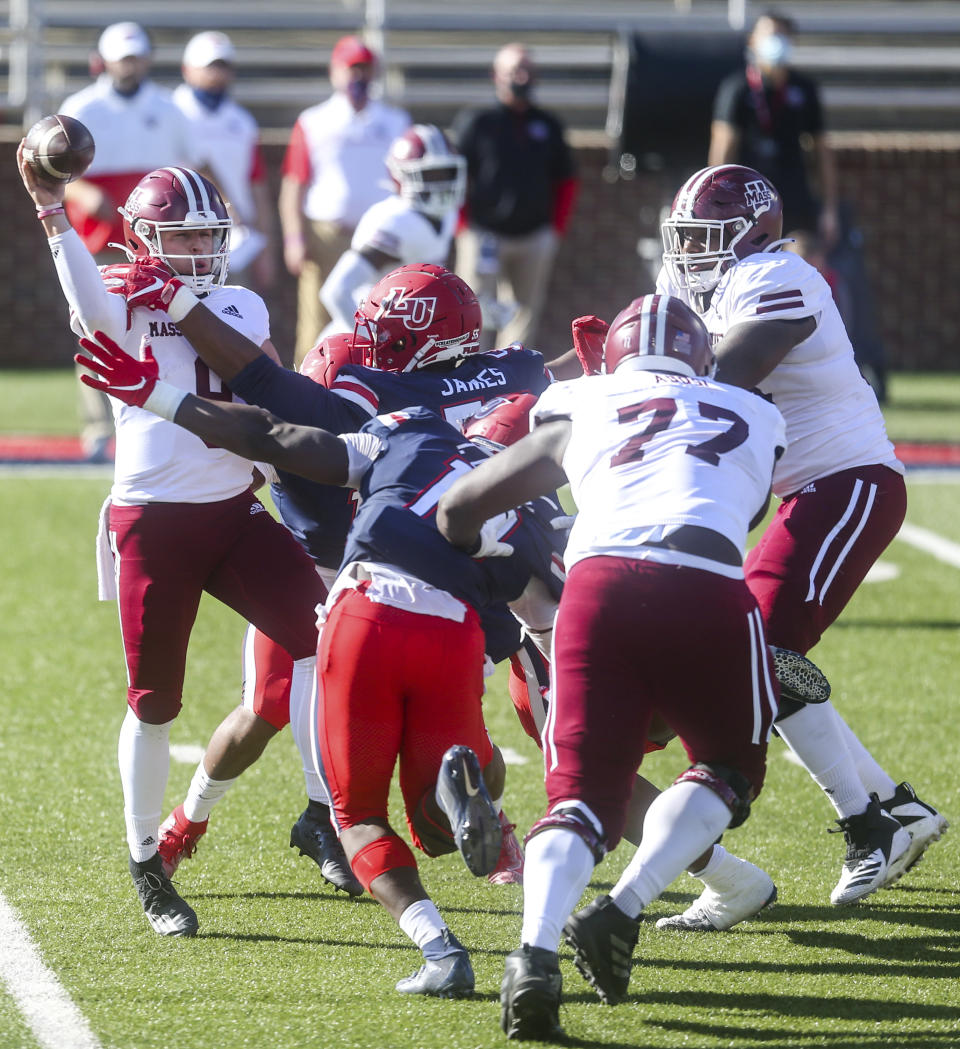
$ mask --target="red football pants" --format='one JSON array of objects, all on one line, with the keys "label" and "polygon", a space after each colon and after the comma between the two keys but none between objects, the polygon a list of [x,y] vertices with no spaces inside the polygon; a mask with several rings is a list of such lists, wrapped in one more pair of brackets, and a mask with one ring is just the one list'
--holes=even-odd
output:
[{"label": "red football pants", "polygon": [[423,848],[412,826],[412,817],[425,792],[434,788],[444,752],[453,745],[464,744],[475,750],[482,768],[493,758],[482,715],[484,637],[477,614],[469,608],[463,623],[375,603],[358,590],[349,590],[339,597],[321,631],[318,655],[318,735],[324,775],[331,793],[336,821],[341,829],[373,819],[387,822],[389,787],[398,758],[401,791],[414,845]]}]

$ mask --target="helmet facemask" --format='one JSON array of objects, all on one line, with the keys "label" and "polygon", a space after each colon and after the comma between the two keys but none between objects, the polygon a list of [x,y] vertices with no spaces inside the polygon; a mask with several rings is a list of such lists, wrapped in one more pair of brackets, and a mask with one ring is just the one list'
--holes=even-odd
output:
[{"label": "helmet facemask", "polygon": [[[696,293],[707,293],[714,289],[727,269],[741,258],[735,249],[753,227],[753,223],[742,216],[726,219],[700,219],[673,214],[662,223],[663,263],[675,286]],[[697,244],[701,250],[694,251],[684,250],[684,244]]]},{"label": "helmet facemask", "polygon": [[[229,234],[232,224],[231,218],[221,219],[212,212],[189,212],[184,219],[173,222],[152,222],[142,218],[134,220],[131,224],[132,231],[145,245],[150,256],[161,259],[195,293],[201,294],[224,285],[228,273]],[[184,230],[191,231],[211,230],[212,236],[211,250],[207,253],[194,254],[178,252],[175,245],[170,243],[170,234]],[[196,264],[201,261],[209,261],[209,272],[198,272]]]},{"label": "helmet facemask", "polygon": [[461,206],[465,198],[466,182],[466,165],[463,157],[450,156],[441,158],[424,158],[397,166],[401,174],[399,195],[419,211],[436,218],[443,218],[448,212]]}]

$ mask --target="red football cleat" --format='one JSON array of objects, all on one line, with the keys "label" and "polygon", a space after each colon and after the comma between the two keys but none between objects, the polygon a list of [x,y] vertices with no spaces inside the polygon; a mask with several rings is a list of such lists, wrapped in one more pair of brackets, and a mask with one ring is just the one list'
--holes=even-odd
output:
[{"label": "red football cleat", "polygon": [[502,809],[499,816],[502,833],[502,846],[495,869],[488,876],[488,880],[493,884],[522,884],[524,856],[519,842],[515,834],[515,825],[509,822]]},{"label": "red football cleat", "polygon": [[192,857],[196,850],[199,839],[207,830],[208,820],[193,822],[185,818],[183,806],[178,805],[160,827],[158,851],[162,859],[163,871],[167,878],[171,878],[178,867],[182,859]]}]

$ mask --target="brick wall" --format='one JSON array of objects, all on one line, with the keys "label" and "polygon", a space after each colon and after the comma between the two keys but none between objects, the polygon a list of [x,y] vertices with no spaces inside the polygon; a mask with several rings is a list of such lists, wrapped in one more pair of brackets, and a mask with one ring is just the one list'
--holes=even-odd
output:
[{"label": "brick wall", "polygon": [[[952,285],[960,257],[960,144],[951,140],[877,139],[875,143],[861,137],[836,147],[841,195],[854,203],[866,246],[865,258],[875,301],[877,327],[891,370],[955,370],[960,366],[956,348],[960,326],[960,297]],[[660,202],[672,196],[676,176],[644,173],[629,181],[610,181],[603,176],[608,154],[603,149],[579,149],[581,194],[568,237],[563,242],[554,274],[550,309],[538,342],[549,356],[569,346],[569,319],[588,312],[609,318],[632,298],[650,289],[649,269],[636,252],[639,237],[656,237]],[[15,143],[0,142],[0,198],[6,202],[0,257],[0,365],[54,365],[69,362],[73,349],[65,308],[48,252],[15,168]],[[284,278],[269,300],[274,340],[283,354],[291,349],[296,308],[294,281]],[[275,178],[283,150],[270,146],[266,159]]]}]

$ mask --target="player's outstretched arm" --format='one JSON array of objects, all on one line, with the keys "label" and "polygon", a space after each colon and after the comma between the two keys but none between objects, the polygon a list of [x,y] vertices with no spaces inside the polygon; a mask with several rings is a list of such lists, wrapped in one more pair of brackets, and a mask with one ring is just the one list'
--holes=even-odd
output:
[{"label": "player's outstretched arm", "polygon": [[94,374],[81,374],[81,380],[88,386],[106,393],[127,404],[148,410],[181,426],[211,445],[223,448],[252,461],[261,461],[324,484],[341,485],[347,481],[348,459],[344,441],[324,430],[290,424],[261,408],[229,402],[204,400],[159,380],[157,364],[149,344],[143,345],[141,361],[132,357],[104,333],[98,331],[93,339],[82,338],[79,345],[90,355],[76,354],[75,360]]},{"label": "player's outstretched arm", "polygon": [[468,551],[474,546],[484,521],[538,497],[552,494],[567,481],[561,464],[572,426],[567,420],[556,419],[545,423],[511,447],[486,461],[456,482],[439,500],[436,519],[439,531],[455,546]]},{"label": "player's outstretched arm", "polygon": [[159,260],[149,258],[138,260],[129,266],[126,284],[122,291],[129,307],[142,307],[166,312],[202,359],[215,373],[228,382],[245,367],[263,355],[259,347],[204,306],[199,298]]}]

